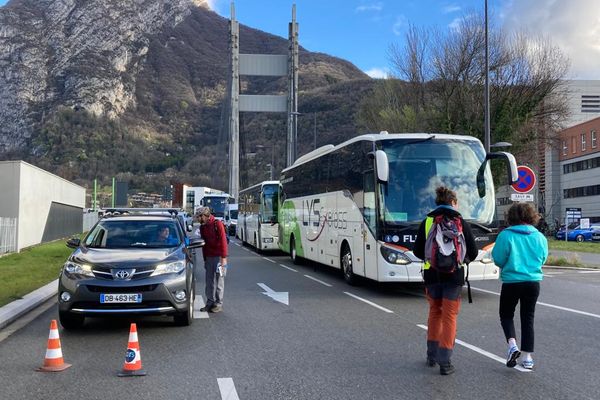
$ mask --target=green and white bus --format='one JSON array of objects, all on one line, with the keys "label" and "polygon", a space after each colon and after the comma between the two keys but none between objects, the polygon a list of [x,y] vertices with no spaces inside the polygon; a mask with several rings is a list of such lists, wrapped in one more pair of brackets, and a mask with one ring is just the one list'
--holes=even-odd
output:
[{"label": "green and white bus", "polygon": [[303,258],[341,269],[347,282],[353,284],[357,275],[382,282],[422,282],[422,262],[413,255],[412,251],[419,225],[429,211],[435,208],[435,189],[442,184],[457,192],[459,209],[465,220],[469,221],[480,250],[478,257],[469,264],[469,280],[498,279],[499,270],[492,260],[491,251],[498,232],[495,220],[495,201],[493,181],[487,160],[500,157],[507,162],[510,182],[516,181],[518,175],[515,159],[511,154],[502,152],[486,154],[481,142],[474,137],[442,134],[390,134],[384,132],[356,137],[337,146],[326,145],[303,156],[281,173],[281,208],[279,216],[279,247],[296,262]]},{"label": "green and white bus", "polygon": [[279,181],[264,181],[239,192],[238,209],[238,216],[236,236],[241,240],[243,244],[250,244],[260,251],[265,250],[274,250],[278,249],[278,214],[280,186]]}]

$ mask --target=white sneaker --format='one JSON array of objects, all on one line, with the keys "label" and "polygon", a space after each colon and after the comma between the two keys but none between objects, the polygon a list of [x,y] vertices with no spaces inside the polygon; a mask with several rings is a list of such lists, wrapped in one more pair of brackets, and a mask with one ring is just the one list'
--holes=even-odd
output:
[{"label": "white sneaker", "polygon": [[506,366],[510,368],[514,368],[515,367],[517,363],[517,359],[520,357],[521,353],[516,345],[514,345],[509,348],[507,358]]},{"label": "white sneaker", "polygon": [[530,360],[526,360],[522,361],[521,366],[526,369],[533,369],[534,363],[533,359],[528,359]]}]

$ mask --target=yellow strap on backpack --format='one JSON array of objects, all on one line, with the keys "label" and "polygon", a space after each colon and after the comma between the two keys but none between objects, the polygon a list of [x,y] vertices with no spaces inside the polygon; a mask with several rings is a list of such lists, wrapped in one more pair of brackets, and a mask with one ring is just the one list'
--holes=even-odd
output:
[{"label": "yellow strap on backpack", "polygon": [[[427,237],[432,226],[434,221],[434,218],[428,216],[425,221],[425,240],[427,240]],[[424,264],[423,269],[426,270],[430,268],[430,264],[428,261],[424,261]]]}]

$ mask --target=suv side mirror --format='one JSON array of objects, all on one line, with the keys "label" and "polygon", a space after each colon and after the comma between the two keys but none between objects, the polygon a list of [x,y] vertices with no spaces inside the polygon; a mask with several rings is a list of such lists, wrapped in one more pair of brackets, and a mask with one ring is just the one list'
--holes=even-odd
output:
[{"label": "suv side mirror", "polygon": [[205,245],[205,241],[203,239],[199,238],[192,238],[188,246],[187,245],[188,249],[193,249],[202,247]]},{"label": "suv side mirror", "polygon": [[80,245],[81,244],[81,240],[78,238],[71,238],[66,242],[66,246],[70,248],[78,248]]}]

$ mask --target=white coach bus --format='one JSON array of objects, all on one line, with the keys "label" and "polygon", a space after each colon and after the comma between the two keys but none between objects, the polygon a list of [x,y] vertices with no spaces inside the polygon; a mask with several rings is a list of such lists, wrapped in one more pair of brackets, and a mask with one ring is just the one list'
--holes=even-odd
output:
[{"label": "white coach bus", "polygon": [[280,188],[279,181],[264,181],[239,192],[238,209],[238,218],[236,235],[239,237],[243,244],[249,244],[253,246],[258,250],[274,250],[278,249],[278,218],[279,196]]},{"label": "white coach bus", "polygon": [[382,282],[422,282],[422,263],[412,252],[419,224],[435,206],[435,189],[442,184],[457,192],[459,211],[471,225],[479,250],[478,257],[469,264],[469,280],[498,279],[499,270],[491,258],[491,250],[498,232],[495,215],[495,199],[492,175],[487,160],[494,158],[504,159],[507,163],[510,182],[515,182],[518,176],[516,162],[511,154],[502,152],[486,154],[481,142],[474,137],[442,134],[390,134],[383,132],[355,137],[337,146],[327,145],[304,155],[281,173],[281,208],[279,216],[279,246],[282,251],[289,253],[294,263],[304,258],[340,269],[349,284],[355,283],[356,275]]}]

